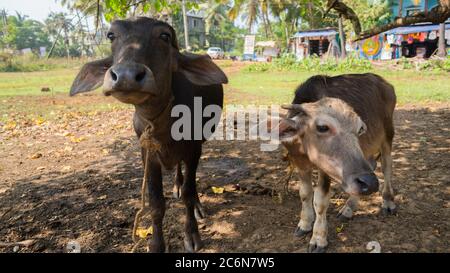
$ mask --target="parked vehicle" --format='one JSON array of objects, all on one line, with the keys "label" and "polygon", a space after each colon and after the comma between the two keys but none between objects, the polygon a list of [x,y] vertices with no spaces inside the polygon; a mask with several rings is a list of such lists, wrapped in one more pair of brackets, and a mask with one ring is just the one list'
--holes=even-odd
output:
[{"label": "parked vehicle", "polygon": [[223,59],[224,57],[224,53],[222,49],[218,47],[210,47],[209,49],[208,47],[207,54],[213,59]]}]

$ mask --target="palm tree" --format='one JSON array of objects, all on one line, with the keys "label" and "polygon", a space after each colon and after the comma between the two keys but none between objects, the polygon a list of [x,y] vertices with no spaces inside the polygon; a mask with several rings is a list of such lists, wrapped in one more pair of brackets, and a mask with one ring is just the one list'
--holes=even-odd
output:
[{"label": "palm tree", "polygon": [[227,12],[229,8],[228,5],[218,2],[214,0],[208,0],[207,2],[200,5],[200,8],[204,9],[206,14],[205,21],[205,26],[206,42],[206,46],[209,47],[210,45],[210,40],[209,42],[211,28],[214,26],[219,26],[223,25],[223,23],[227,21]]},{"label": "palm tree", "polygon": [[260,10],[261,1],[259,0],[234,0],[234,4],[230,10],[229,9],[228,15],[231,20],[235,20],[240,14],[242,17],[246,22],[248,33],[251,33],[252,27],[257,21],[259,16],[260,16],[261,8]]}]

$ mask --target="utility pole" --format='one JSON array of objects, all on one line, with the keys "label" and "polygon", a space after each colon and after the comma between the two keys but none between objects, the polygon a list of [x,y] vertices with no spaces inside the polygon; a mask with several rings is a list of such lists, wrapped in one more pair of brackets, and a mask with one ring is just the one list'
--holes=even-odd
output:
[{"label": "utility pole", "polygon": [[182,9],[183,17],[184,31],[185,43],[185,47],[186,51],[188,51],[190,50],[189,41],[188,25],[186,10],[185,0],[182,0]]},{"label": "utility pole", "polygon": [[338,24],[339,22],[339,32],[340,40],[341,54],[341,58],[344,59],[346,58],[345,38],[345,35],[343,27],[343,18],[341,14],[339,17]]},{"label": "utility pole", "polygon": [[440,57],[444,58],[446,55],[445,35],[445,23],[441,23],[439,26],[439,34],[438,47],[438,51],[437,55]]}]

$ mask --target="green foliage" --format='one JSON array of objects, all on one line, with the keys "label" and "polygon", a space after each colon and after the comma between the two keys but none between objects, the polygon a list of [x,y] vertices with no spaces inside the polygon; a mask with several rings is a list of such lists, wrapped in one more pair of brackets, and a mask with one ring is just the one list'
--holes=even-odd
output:
[{"label": "green foliage", "polygon": [[5,26],[3,21],[0,21],[0,30],[4,30],[0,35],[0,47],[20,50],[21,49],[28,48],[37,49],[42,46],[48,46],[50,43],[47,33],[45,31],[45,26],[40,22],[35,20],[27,19],[27,16],[17,13],[16,15],[12,15],[7,17],[7,25]]},{"label": "green foliage", "polygon": [[372,64],[367,60],[354,57],[349,57],[343,60],[331,58],[322,59],[314,56],[309,58],[306,58],[298,62],[293,54],[283,54],[281,58],[276,58],[270,63],[258,63],[252,64],[246,67],[244,71],[251,72],[278,71],[299,71],[322,72],[345,72],[350,70],[355,71],[366,71],[372,69]]},{"label": "green foliage", "polygon": [[439,71],[450,72],[450,56],[446,57],[448,58],[442,59],[431,59],[424,61],[420,61],[420,62],[410,59],[404,57],[398,60],[397,64],[401,69],[406,70],[413,69],[417,71]]},{"label": "green foliage", "polygon": [[[389,7],[389,0],[372,1],[350,0],[343,0],[343,2],[353,9],[357,15],[360,21],[361,25],[363,31],[373,28],[373,27],[385,24],[389,22],[392,16],[391,10]],[[353,33],[353,27],[350,21],[344,21],[344,26],[345,32],[349,35]]]},{"label": "green foliage", "polygon": [[28,54],[21,56],[15,56],[7,54],[0,54],[0,72],[23,72],[44,71],[56,69],[61,68],[71,68],[75,66],[80,65],[87,61],[85,58],[70,59],[64,58],[56,58],[46,59],[40,58],[33,54]]},{"label": "green foliage", "polygon": [[[105,11],[104,16],[107,21],[111,21],[117,18],[125,18],[131,10],[135,8],[138,9],[144,13],[149,13],[150,11],[155,14],[160,12],[164,10],[170,10],[172,11],[180,9],[181,1],[159,0],[148,1],[132,0],[104,0]],[[186,3],[186,7],[188,10],[194,8],[198,8],[198,4],[197,1],[187,0]]]}]

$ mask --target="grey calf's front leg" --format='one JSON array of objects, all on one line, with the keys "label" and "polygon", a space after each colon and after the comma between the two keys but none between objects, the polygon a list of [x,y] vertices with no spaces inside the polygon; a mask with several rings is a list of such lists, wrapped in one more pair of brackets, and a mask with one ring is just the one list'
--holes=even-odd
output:
[{"label": "grey calf's front leg", "polygon": [[316,217],[313,229],[313,234],[308,247],[308,252],[319,253],[324,252],[328,244],[327,238],[328,232],[326,213],[329,205],[330,199],[330,179],[324,172],[320,171],[318,185],[314,189],[314,201],[313,201]]},{"label": "grey calf's front leg", "polygon": [[301,237],[311,232],[313,227],[314,218],[313,199],[312,176],[312,169],[306,170],[299,170],[300,175],[299,190],[300,197],[302,205],[300,217],[300,220],[295,230],[294,235],[298,237]]},{"label": "grey calf's front leg", "polygon": [[351,195],[346,202],[346,203],[340,210],[338,214],[338,219],[341,221],[345,222],[351,219],[354,213],[358,207],[358,205],[360,198],[359,196]]}]

